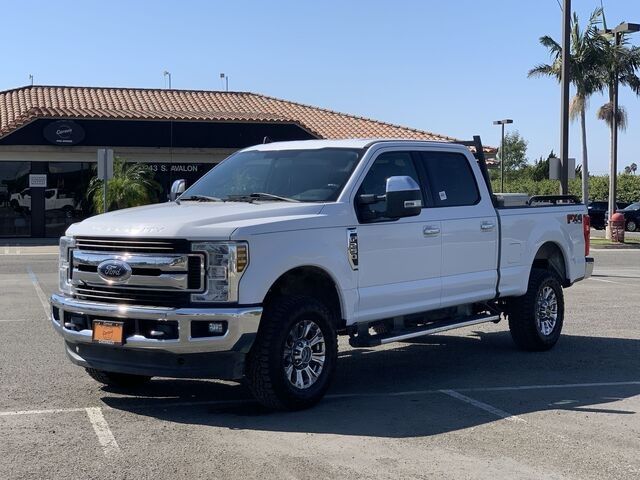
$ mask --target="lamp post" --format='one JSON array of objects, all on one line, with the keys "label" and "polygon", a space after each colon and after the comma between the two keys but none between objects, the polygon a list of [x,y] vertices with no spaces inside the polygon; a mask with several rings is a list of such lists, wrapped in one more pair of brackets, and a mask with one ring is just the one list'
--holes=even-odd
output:
[{"label": "lamp post", "polygon": [[170,89],[172,88],[171,81],[171,74],[169,71],[165,70],[163,73],[164,77],[167,78],[168,76],[168,88]]},{"label": "lamp post", "polygon": [[[617,184],[617,165],[618,143],[618,113],[619,109],[618,100],[619,77],[616,69],[614,72],[614,80],[611,86],[612,90],[612,127],[610,170],[608,208],[609,214],[609,218],[616,212]],[[612,30],[605,31],[604,34],[613,34],[616,49],[621,45],[622,41],[623,35],[640,31],[640,24],[624,22]],[[606,237],[610,238],[611,234],[609,225],[606,226]]]},{"label": "lamp post", "polygon": [[220,73],[220,79],[225,80],[225,91],[229,92],[229,77],[224,73]]},{"label": "lamp post", "polygon": [[570,57],[571,8],[571,0],[563,0],[562,54],[561,75],[561,120],[560,124],[561,136],[561,152],[560,157],[561,161],[560,178],[560,194],[564,195],[568,194],[568,171],[569,139],[569,106],[570,84],[570,73],[569,69]]},{"label": "lamp post", "polygon": [[501,192],[504,193],[504,178],[505,172],[504,168],[505,160],[504,141],[505,133],[505,124],[512,124],[514,120],[510,119],[505,119],[501,120],[497,120],[492,123],[495,125],[501,125],[501,143],[500,152],[501,160],[500,158],[501,172]]}]

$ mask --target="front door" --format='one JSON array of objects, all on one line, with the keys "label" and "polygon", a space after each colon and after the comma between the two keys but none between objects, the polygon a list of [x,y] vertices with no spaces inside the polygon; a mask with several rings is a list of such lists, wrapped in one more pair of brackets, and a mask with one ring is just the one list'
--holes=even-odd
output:
[{"label": "front door", "polygon": [[[386,207],[383,201],[375,204],[356,206],[360,223],[357,228],[358,236],[359,266],[358,279],[359,303],[356,321],[365,321],[418,312],[438,308],[440,304],[441,284],[441,262],[442,250],[441,235],[442,223],[434,218],[430,208],[423,208],[421,214],[417,216],[398,219],[388,219],[384,217]],[[416,154],[411,152],[383,151],[374,160],[358,191],[357,196],[364,194],[384,195],[387,178],[394,176],[410,176],[420,185],[415,162]]]}]

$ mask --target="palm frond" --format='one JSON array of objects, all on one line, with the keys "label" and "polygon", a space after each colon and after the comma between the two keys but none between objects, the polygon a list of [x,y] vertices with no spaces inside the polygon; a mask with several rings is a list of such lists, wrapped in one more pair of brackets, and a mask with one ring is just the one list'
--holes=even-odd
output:
[{"label": "palm frond", "polygon": [[[612,127],[613,117],[613,104],[610,102],[608,102],[599,108],[597,114],[597,118],[606,122],[609,127]],[[623,106],[619,105],[617,113],[617,121],[618,129],[622,131],[626,130],[628,119],[627,115],[626,110]]]},{"label": "palm frond", "polygon": [[528,71],[528,77],[554,76],[559,78],[561,73],[554,65],[544,64],[540,64]]}]

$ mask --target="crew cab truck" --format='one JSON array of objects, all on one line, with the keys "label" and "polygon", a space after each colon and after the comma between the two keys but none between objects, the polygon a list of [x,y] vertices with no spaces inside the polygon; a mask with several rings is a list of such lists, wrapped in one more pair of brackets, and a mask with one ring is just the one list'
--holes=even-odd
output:
[{"label": "crew cab truck", "polygon": [[60,292],[51,296],[52,325],[63,336],[68,357],[100,382],[125,387],[145,382],[153,376],[245,380],[259,402],[276,409],[303,409],[323,398],[337,367],[337,335],[346,335],[353,347],[368,347],[506,318],[515,344],[525,350],[548,350],[557,342],[565,319],[563,289],[591,275],[594,261],[588,255],[588,219],[585,206],[567,197],[545,197],[504,208],[492,192],[481,153],[478,161],[465,145],[434,142],[387,140],[314,140],[263,144],[233,154],[183,193],[184,182],[175,182],[172,202],[110,212],[72,225],[60,242]]}]

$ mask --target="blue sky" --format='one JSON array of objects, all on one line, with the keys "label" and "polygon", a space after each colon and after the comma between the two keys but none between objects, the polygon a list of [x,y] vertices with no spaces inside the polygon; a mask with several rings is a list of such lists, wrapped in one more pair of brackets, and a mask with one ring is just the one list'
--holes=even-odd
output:
[{"label": "blue sky", "polygon": [[[500,132],[491,120],[508,117],[515,120],[514,126],[529,142],[530,161],[559,147],[559,87],[553,79],[527,79],[526,72],[536,63],[549,61],[547,51],[537,43],[543,33],[560,39],[561,15],[557,0],[359,1],[246,0],[208,1],[57,1],[2,2],[3,27],[0,31],[0,42],[4,47],[0,62],[0,90],[26,85],[31,72],[37,84],[148,87],[164,87],[163,70],[171,70],[174,89],[221,89],[220,71],[229,74],[231,90],[252,91],[463,138],[479,133],[486,144],[498,145]],[[640,100],[624,89],[620,100],[629,113],[629,129],[620,135],[620,169],[632,162],[640,163]],[[592,174],[608,171],[609,132],[603,123],[595,119],[597,107],[605,101],[602,97],[594,96],[588,114],[588,134]],[[640,22],[640,0],[604,0],[608,23]],[[584,21],[600,0],[573,0],[573,7]],[[570,154],[580,160],[579,124],[573,123]],[[640,46],[640,33],[631,42]]]}]

